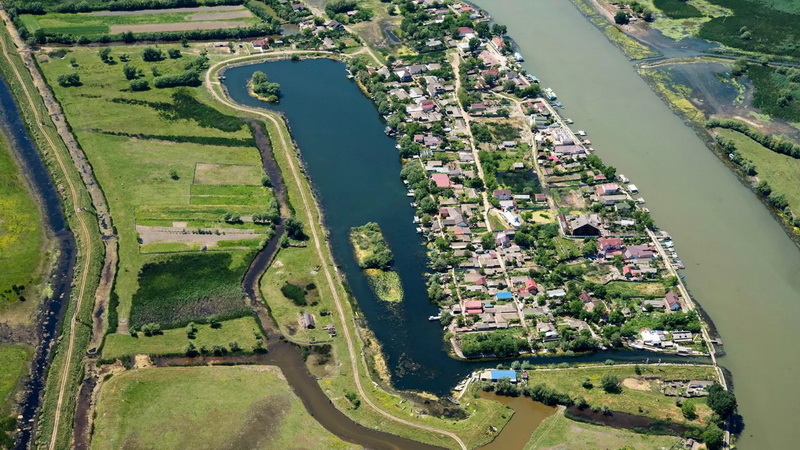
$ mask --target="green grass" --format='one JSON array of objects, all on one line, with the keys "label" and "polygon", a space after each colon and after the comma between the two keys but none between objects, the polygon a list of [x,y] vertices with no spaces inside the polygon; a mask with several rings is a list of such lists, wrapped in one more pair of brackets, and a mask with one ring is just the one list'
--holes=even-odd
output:
[{"label": "green grass", "polygon": [[[614,411],[625,412],[660,419],[669,419],[675,422],[687,423],[700,426],[712,413],[702,400],[693,400],[696,404],[698,418],[693,421],[686,421],[676,403],[676,397],[667,397],[661,393],[657,383],[650,381],[645,381],[636,389],[623,384],[621,393],[608,393],[603,390],[600,383],[602,376],[607,373],[613,374],[621,380],[639,378],[633,366],[617,366],[613,367],[594,367],[558,370],[541,370],[529,372],[529,385],[544,384],[569,395],[574,399],[585,398],[590,406],[601,408],[604,404]],[[642,377],[656,377],[668,380],[687,380],[691,379],[716,380],[716,373],[713,367],[679,366],[651,366],[641,365]],[[583,388],[582,384],[588,378],[594,387],[590,389]]]},{"label": "green grass", "polygon": [[139,288],[134,295],[130,319],[131,326],[139,327],[147,323],[159,323],[164,328],[183,325],[188,322],[206,319],[210,317],[228,318],[246,315],[249,310],[245,304],[241,284],[241,280],[249,264],[251,254],[242,252],[235,253],[215,252],[206,254],[177,254],[162,261],[145,264],[139,275]]},{"label": "green grass", "polygon": [[784,195],[793,211],[800,211],[800,170],[800,160],[771,151],[741,133],[731,130],[718,129],[717,132],[726,139],[733,142],[741,156],[753,162],[757,169],[759,179],[767,181],[772,188],[773,192]]},{"label": "green grass", "polygon": [[[60,34],[83,35],[90,37],[108,34],[112,26],[127,25],[151,25],[181,23],[197,21],[241,21],[250,25],[259,23],[260,19],[254,16],[231,19],[210,19],[201,12],[173,12],[169,13],[161,12],[153,14],[138,14],[107,16],[100,16],[89,13],[48,13],[44,15],[21,15],[22,21],[31,32],[41,29],[47,34]],[[239,11],[247,11],[243,6]],[[198,15],[193,20],[191,16]]]},{"label": "green grass", "polygon": [[702,17],[704,15],[699,10],[692,5],[687,3],[686,1],[676,0],[653,0],[655,7],[662,11],[667,17],[674,19],[682,19],[698,17]]},{"label": "green grass", "polygon": [[[733,10],[733,16],[727,17],[717,17],[704,24],[699,31],[699,37],[712,41],[716,41],[728,46],[748,51],[770,54],[800,57],[800,14],[794,14],[769,7],[766,2],[747,0],[707,0],[713,3]],[[750,39],[742,38],[743,30],[748,30],[750,34]],[[775,2],[788,3],[782,0],[774,0]]]},{"label": "green grass", "polygon": [[111,441],[120,448],[159,448],[163,449],[202,448],[346,448],[352,447],[327,431],[308,414],[299,398],[294,394],[278,369],[270,366],[219,367],[180,367],[133,370],[114,376],[104,384],[100,390],[92,448],[105,449]]},{"label": "green grass", "polygon": [[662,297],[666,294],[666,290],[661,283],[645,282],[627,282],[616,281],[606,284],[607,296],[612,297],[617,296],[623,298],[632,298],[653,296],[658,297]]},{"label": "green grass", "polygon": [[1,321],[28,322],[33,309],[38,304],[39,296],[37,291],[43,265],[44,250],[43,245],[45,239],[41,214],[20,170],[11,153],[11,148],[4,134],[0,131],[0,171],[3,175],[0,179],[0,268],[0,316]]},{"label": "green grass", "polygon": [[364,272],[372,289],[378,297],[382,300],[390,302],[402,302],[404,295],[401,280],[398,273],[391,270],[373,269],[365,269]]},{"label": "green grass", "polygon": [[[113,219],[120,236],[120,255],[119,272],[115,289],[120,298],[119,319],[129,318],[133,296],[139,287],[137,274],[145,264],[159,260],[155,255],[140,253],[135,225],[171,226],[173,221],[186,221],[191,226],[266,229],[249,223],[232,226],[221,222],[227,212],[249,215],[267,208],[268,196],[263,196],[264,204],[235,205],[245,197],[215,198],[200,203],[227,203],[221,206],[191,204],[196,182],[212,184],[240,184],[259,188],[263,172],[258,151],[254,146],[207,145],[197,142],[196,138],[245,140],[252,140],[251,132],[235,114],[220,111],[209,102],[203,88],[156,89],[140,92],[130,92],[120,64],[108,65],[99,60],[96,49],[75,47],[62,59],[49,59],[40,55],[40,65],[47,79],[54,80],[60,75],[74,71],[79,73],[83,86],[67,89],[52,82],[52,87],[62,106],[79,142],[86,153],[109,202]],[[184,57],[152,63],[141,61],[141,46],[113,46],[111,56],[118,62],[123,54],[129,55],[130,64],[141,69],[152,85],[151,66],[163,74],[181,72],[193,50],[183,50]],[[170,136],[177,140],[187,136],[195,140],[182,142],[131,137],[136,136]],[[74,57],[78,68],[70,67],[69,59]],[[177,181],[170,176],[172,169],[179,175]],[[220,174],[212,174],[218,167],[223,169]],[[108,133],[124,133],[128,135],[113,135]]]},{"label": "green grass", "polygon": [[2,344],[0,347],[0,418],[7,413],[12,399],[12,394],[16,389],[21,376],[26,372],[32,353],[29,347],[21,345],[12,345]]},{"label": "green grass", "polygon": [[[796,69],[779,68],[751,65],[748,69],[747,76],[752,82],[755,88],[753,106],[760,108],[763,112],[773,117],[785,119],[791,122],[800,122],[800,70]],[[780,98],[785,96],[790,95],[791,100],[781,103]]]},{"label": "green grass", "polygon": [[217,345],[231,349],[229,344],[235,340],[244,352],[252,352],[256,341],[256,334],[262,336],[254,317],[243,317],[241,318],[220,322],[220,328],[213,328],[207,324],[196,324],[197,331],[194,339],[188,339],[185,328],[165,329],[161,335],[147,337],[140,332],[137,337],[120,334],[110,334],[106,339],[103,349],[103,359],[111,360],[137,354],[160,355],[183,355],[190,340],[199,349],[203,346],[210,349]]},{"label": "green grass", "polygon": [[630,431],[595,425],[574,421],[565,417],[563,410],[560,411],[544,420],[535,430],[525,448],[527,450],[550,449],[600,450],[615,449],[645,450],[658,449],[673,449],[682,444],[683,440],[677,437],[640,434]]}]

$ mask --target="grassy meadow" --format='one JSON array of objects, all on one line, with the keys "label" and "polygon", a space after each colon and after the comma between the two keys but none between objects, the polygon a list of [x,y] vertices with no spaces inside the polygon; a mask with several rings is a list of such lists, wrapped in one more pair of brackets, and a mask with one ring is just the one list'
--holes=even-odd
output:
[{"label": "grassy meadow", "polygon": [[677,0],[653,0],[654,6],[663,12],[668,17],[672,19],[684,19],[689,18],[702,17],[703,15],[700,10],[685,1]]},{"label": "grassy meadow", "polygon": [[791,122],[800,123],[800,69],[780,68],[751,65],[747,72],[747,78],[751,80],[755,88],[753,106],[760,108],[763,112],[771,116],[784,119]]},{"label": "grassy meadow", "polygon": [[[652,366],[640,365],[641,375],[637,374],[634,366],[593,367],[557,370],[529,371],[529,386],[540,384],[548,385],[557,391],[569,394],[574,399],[585,398],[590,406],[600,408],[606,405],[613,411],[625,412],[660,419],[668,419],[673,421],[701,426],[712,413],[702,398],[691,399],[682,401],[695,403],[698,418],[692,421],[685,419],[676,403],[677,397],[668,397],[662,394],[658,383],[651,379],[655,377],[666,380],[716,380],[717,375],[713,367],[675,366]],[[621,393],[608,393],[603,390],[600,382],[603,375],[608,373],[617,376],[622,382]],[[582,386],[583,382],[588,379],[594,387],[588,389]]]},{"label": "grassy meadow", "polygon": [[738,151],[741,156],[753,162],[757,169],[759,179],[767,181],[772,188],[773,192],[784,195],[793,211],[800,211],[800,172],[800,160],[774,152],[748,137],[736,131],[724,129],[716,129],[719,135],[735,144]]},{"label": "grassy meadow", "polygon": [[27,346],[2,344],[0,347],[0,420],[8,412],[11,405],[12,395],[15,390],[22,375],[27,371],[29,360],[32,355],[31,348]]},{"label": "grassy meadow", "polygon": [[0,317],[0,321],[8,323],[28,323],[39,299],[38,286],[43,265],[43,253],[44,233],[41,214],[16,161],[12,156],[10,144],[0,130],[0,171],[3,175],[0,179],[0,268]]},{"label": "grassy meadow", "polygon": [[120,334],[110,334],[106,339],[103,349],[103,359],[111,360],[137,354],[160,355],[183,355],[189,342],[193,343],[198,350],[203,346],[210,350],[215,346],[223,346],[230,350],[231,342],[236,342],[243,352],[253,352],[256,341],[256,336],[262,336],[257,323],[253,317],[244,317],[236,319],[221,321],[218,328],[213,328],[208,324],[196,324],[196,331],[192,339],[188,338],[187,331],[183,328],[167,329],[161,334],[148,337],[141,333],[136,337]]},{"label": "grassy meadow", "polygon": [[621,449],[640,450],[681,448],[683,439],[672,436],[648,435],[625,430],[574,421],[565,416],[562,408],[557,413],[544,420],[535,430],[524,450],[551,449],[574,450],[592,450]]},{"label": "grassy meadow", "polygon": [[[266,210],[273,193],[259,184],[264,174],[249,128],[237,116],[224,113],[213,106],[204,88],[172,88],[132,91],[123,71],[125,64],[135,67],[143,79],[152,83],[155,73],[163,75],[181,72],[200,55],[200,48],[181,49],[182,57],[146,63],[140,54],[145,46],[117,46],[111,48],[109,62],[103,62],[94,48],[71,48],[63,58],[51,58],[42,53],[38,55],[40,65],[63,107],[78,140],[92,163],[96,176],[108,199],[114,223],[120,235],[120,261],[115,290],[119,297],[118,315],[121,320],[130,318],[134,295],[141,302],[136,311],[138,324],[156,320],[180,325],[205,313],[226,315],[232,309],[225,305],[218,310],[213,298],[240,299],[239,280],[253,250],[271,227],[248,222],[247,216]],[[242,243],[247,249],[232,248],[217,256],[213,253],[186,253],[172,257],[155,251],[192,252],[208,242],[208,236],[197,235],[194,242],[159,242],[140,249],[136,226],[172,227],[177,222],[188,227],[252,229],[258,234]],[[74,72],[80,76],[81,86],[64,88],[56,82],[57,76]],[[241,220],[226,224],[223,217],[229,213],[240,215]],[[181,317],[170,315],[171,308],[183,303]],[[191,268],[181,267],[187,261],[204,261]],[[159,46],[164,53],[177,45]],[[182,289],[172,291],[176,281]],[[209,276],[208,280],[191,278]],[[139,286],[142,281],[151,285]]]},{"label": "grassy meadow", "polygon": [[217,8],[213,7],[189,8],[184,11],[126,11],[122,14],[109,15],[105,12],[69,13],[59,13],[53,12],[42,15],[22,14],[19,19],[31,33],[41,30],[46,34],[66,34],[80,36],[94,37],[109,34],[116,34],[126,31],[171,31],[185,29],[183,25],[193,23],[206,27],[209,22],[217,24],[224,29],[229,22],[235,22],[247,27],[262,21],[243,6],[238,5],[235,9],[227,7]]},{"label": "grassy meadow", "polygon": [[114,441],[114,448],[153,448],[170,449],[193,448],[248,448],[263,449],[286,448],[356,448],[328,432],[309,415],[298,397],[294,394],[277,368],[265,366],[210,367],[179,367],[132,370],[113,376],[100,389],[92,448],[105,449]]}]

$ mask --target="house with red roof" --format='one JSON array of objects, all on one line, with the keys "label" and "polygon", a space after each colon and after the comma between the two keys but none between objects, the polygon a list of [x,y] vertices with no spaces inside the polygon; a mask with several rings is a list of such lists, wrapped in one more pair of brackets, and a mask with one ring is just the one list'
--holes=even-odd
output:
[{"label": "house with red roof", "polygon": [[678,295],[675,292],[671,291],[665,295],[665,307],[670,311],[678,311],[682,310]]},{"label": "house with red roof", "polygon": [[483,313],[483,303],[478,300],[473,300],[465,302],[466,313],[469,315],[479,315]]},{"label": "house with red roof", "polygon": [[451,187],[450,179],[448,174],[436,173],[431,176],[432,181],[436,184],[437,187],[442,188],[447,188]]},{"label": "house with red roof", "polygon": [[596,187],[596,192],[598,196],[610,195],[619,192],[620,188],[619,184],[613,183],[606,183]]}]

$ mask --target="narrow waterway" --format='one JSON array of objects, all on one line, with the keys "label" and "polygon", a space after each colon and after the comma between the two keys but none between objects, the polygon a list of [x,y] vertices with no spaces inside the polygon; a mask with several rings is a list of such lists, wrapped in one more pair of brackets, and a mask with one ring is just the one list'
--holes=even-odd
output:
[{"label": "narrow waterway", "polygon": [[525,396],[511,397],[498,395],[493,392],[486,392],[481,390],[478,395],[482,398],[497,401],[514,409],[514,414],[498,436],[490,443],[479,448],[483,450],[499,450],[520,449],[524,448],[531,438],[532,432],[546,419],[556,412],[557,408],[535,401]]},{"label": "narrow waterway", "polygon": [[52,293],[50,297],[43,300],[37,331],[38,345],[32,364],[29,378],[25,384],[25,390],[18,423],[20,431],[16,437],[15,448],[20,449],[27,448],[31,435],[33,424],[39,407],[50,357],[50,352],[63,311],[64,299],[69,298],[74,264],[76,258],[74,237],[68,228],[62,209],[61,200],[36,148],[28,133],[12,94],[4,79],[0,75],[0,128],[9,137],[9,141],[22,165],[23,172],[31,183],[35,194],[40,201],[46,226],[55,238],[58,255],[50,282]]},{"label": "narrow waterway", "polygon": [[800,353],[793,348],[800,308],[800,252],[754,195],[707,149],[699,137],[669,110],[638,75],[630,62],[567,0],[477,0],[478,5],[488,10],[496,21],[507,25],[509,33],[521,47],[527,69],[555,90],[566,107],[564,115],[575,120],[576,129],[587,130],[598,155],[634,181],[643,194],[657,224],[674,236],[678,253],[687,265],[685,272],[689,288],[713,320],[723,338],[726,356],[719,362],[732,371],[735,390],[745,424],[739,448],[795,448],[800,390],[796,375],[800,370]]}]

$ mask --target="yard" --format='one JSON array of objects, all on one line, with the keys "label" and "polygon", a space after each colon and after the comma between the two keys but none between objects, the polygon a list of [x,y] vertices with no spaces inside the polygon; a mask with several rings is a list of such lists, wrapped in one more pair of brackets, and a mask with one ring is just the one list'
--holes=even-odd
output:
[{"label": "yard", "polygon": [[308,414],[300,400],[291,390],[279,369],[269,366],[245,366],[217,367],[180,367],[143,369],[128,371],[114,376],[100,388],[92,448],[106,448],[112,441],[117,448],[161,448],[165,449],[196,448],[354,448],[327,431]]},{"label": "yard", "polygon": [[652,282],[635,282],[613,281],[606,285],[607,291],[607,295],[611,297],[631,298],[648,297],[662,297],[666,294],[666,290],[663,284]]},{"label": "yard", "polygon": [[[163,243],[140,250],[135,225],[172,227],[174,222],[185,222],[185,227],[230,228],[255,229],[257,233],[266,233],[269,228],[242,221],[226,224],[223,219],[229,213],[243,217],[267,210],[271,190],[260,186],[263,169],[249,129],[238,117],[222,113],[210,104],[204,88],[171,88],[132,92],[123,71],[122,59],[140,71],[142,78],[152,83],[155,73],[166,74],[182,72],[187,63],[197,60],[200,48],[181,49],[182,56],[146,63],[141,56],[143,46],[118,46],[111,49],[110,63],[103,62],[95,49],[74,47],[62,58],[38,55],[41,67],[61,103],[79,142],[86,153],[109,202],[115,226],[120,233],[120,261],[115,290],[119,297],[119,319],[129,319],[133,296],[139,289],[139,272],[148,263],[165,260],[163,254],[155,255],[142,252],[165,251],[188,251],[199,248],[196,243]],[[77,72],[83,85],[76,87],[64,87],[55,82],[58,75]],[[229,250],[234,262],[248,256],[251,250]],[[208,298],[209,292],[197,292],[198,298]],[[245,245],[251,249],[258,243],[253,239]],[[179,46],[160,46],[162,52]],[[100,107],[103,115],[95,114]]]},{"label": "yard", "polygon": [[800,211],[800,184],[796,181],[800,179],[800,160],[771,151],[743,134],[732,130],[716,130],[722,137],[733,142],[741,156],[752,161],[757,169],[759,179],[767,181],[771,187],[773,192],[784,195],[793,211]]},{"label": "yard", "polygon": [[650,435],[574,421],[565,417],[562,408],[557,413],[546,419],[536,428],[525,448],[526,450],[555,449],[565,450],[569,449],[592,450],[604,450],[614,448],[637,450],[662,449],[677,449],[682,443],[683,439],[671,436]]},{"label": "yard", "polygon": [[[637,374],[634,366],[593,367],[557,370],[535,370],[529,372],[528,385],[544,384],[552,387],[557,391],[569,394],[574,399],[585,398],[590,406],[600,408],[607,405],[612,411],[623,412],[696,425],[700,427],[711,414],[711,410],[706,406],[704,400],[699,399],[683,400],[696,403],[698,419],[689,422],[683,417],[680,407],[676,406],[676,397],[667,397],[661,393],[658,382],[655,378],[670,380],[688,380],[692,379],[707,380],[716,380],[716,373],[712,366],[672,366],[640,365],[641,376]],[[606,393],[600,383],[603,374],[614,374],[621,382],[621,393]],[[583,386],[584,380],[589,380],[592,387],[588,388]]]}]

